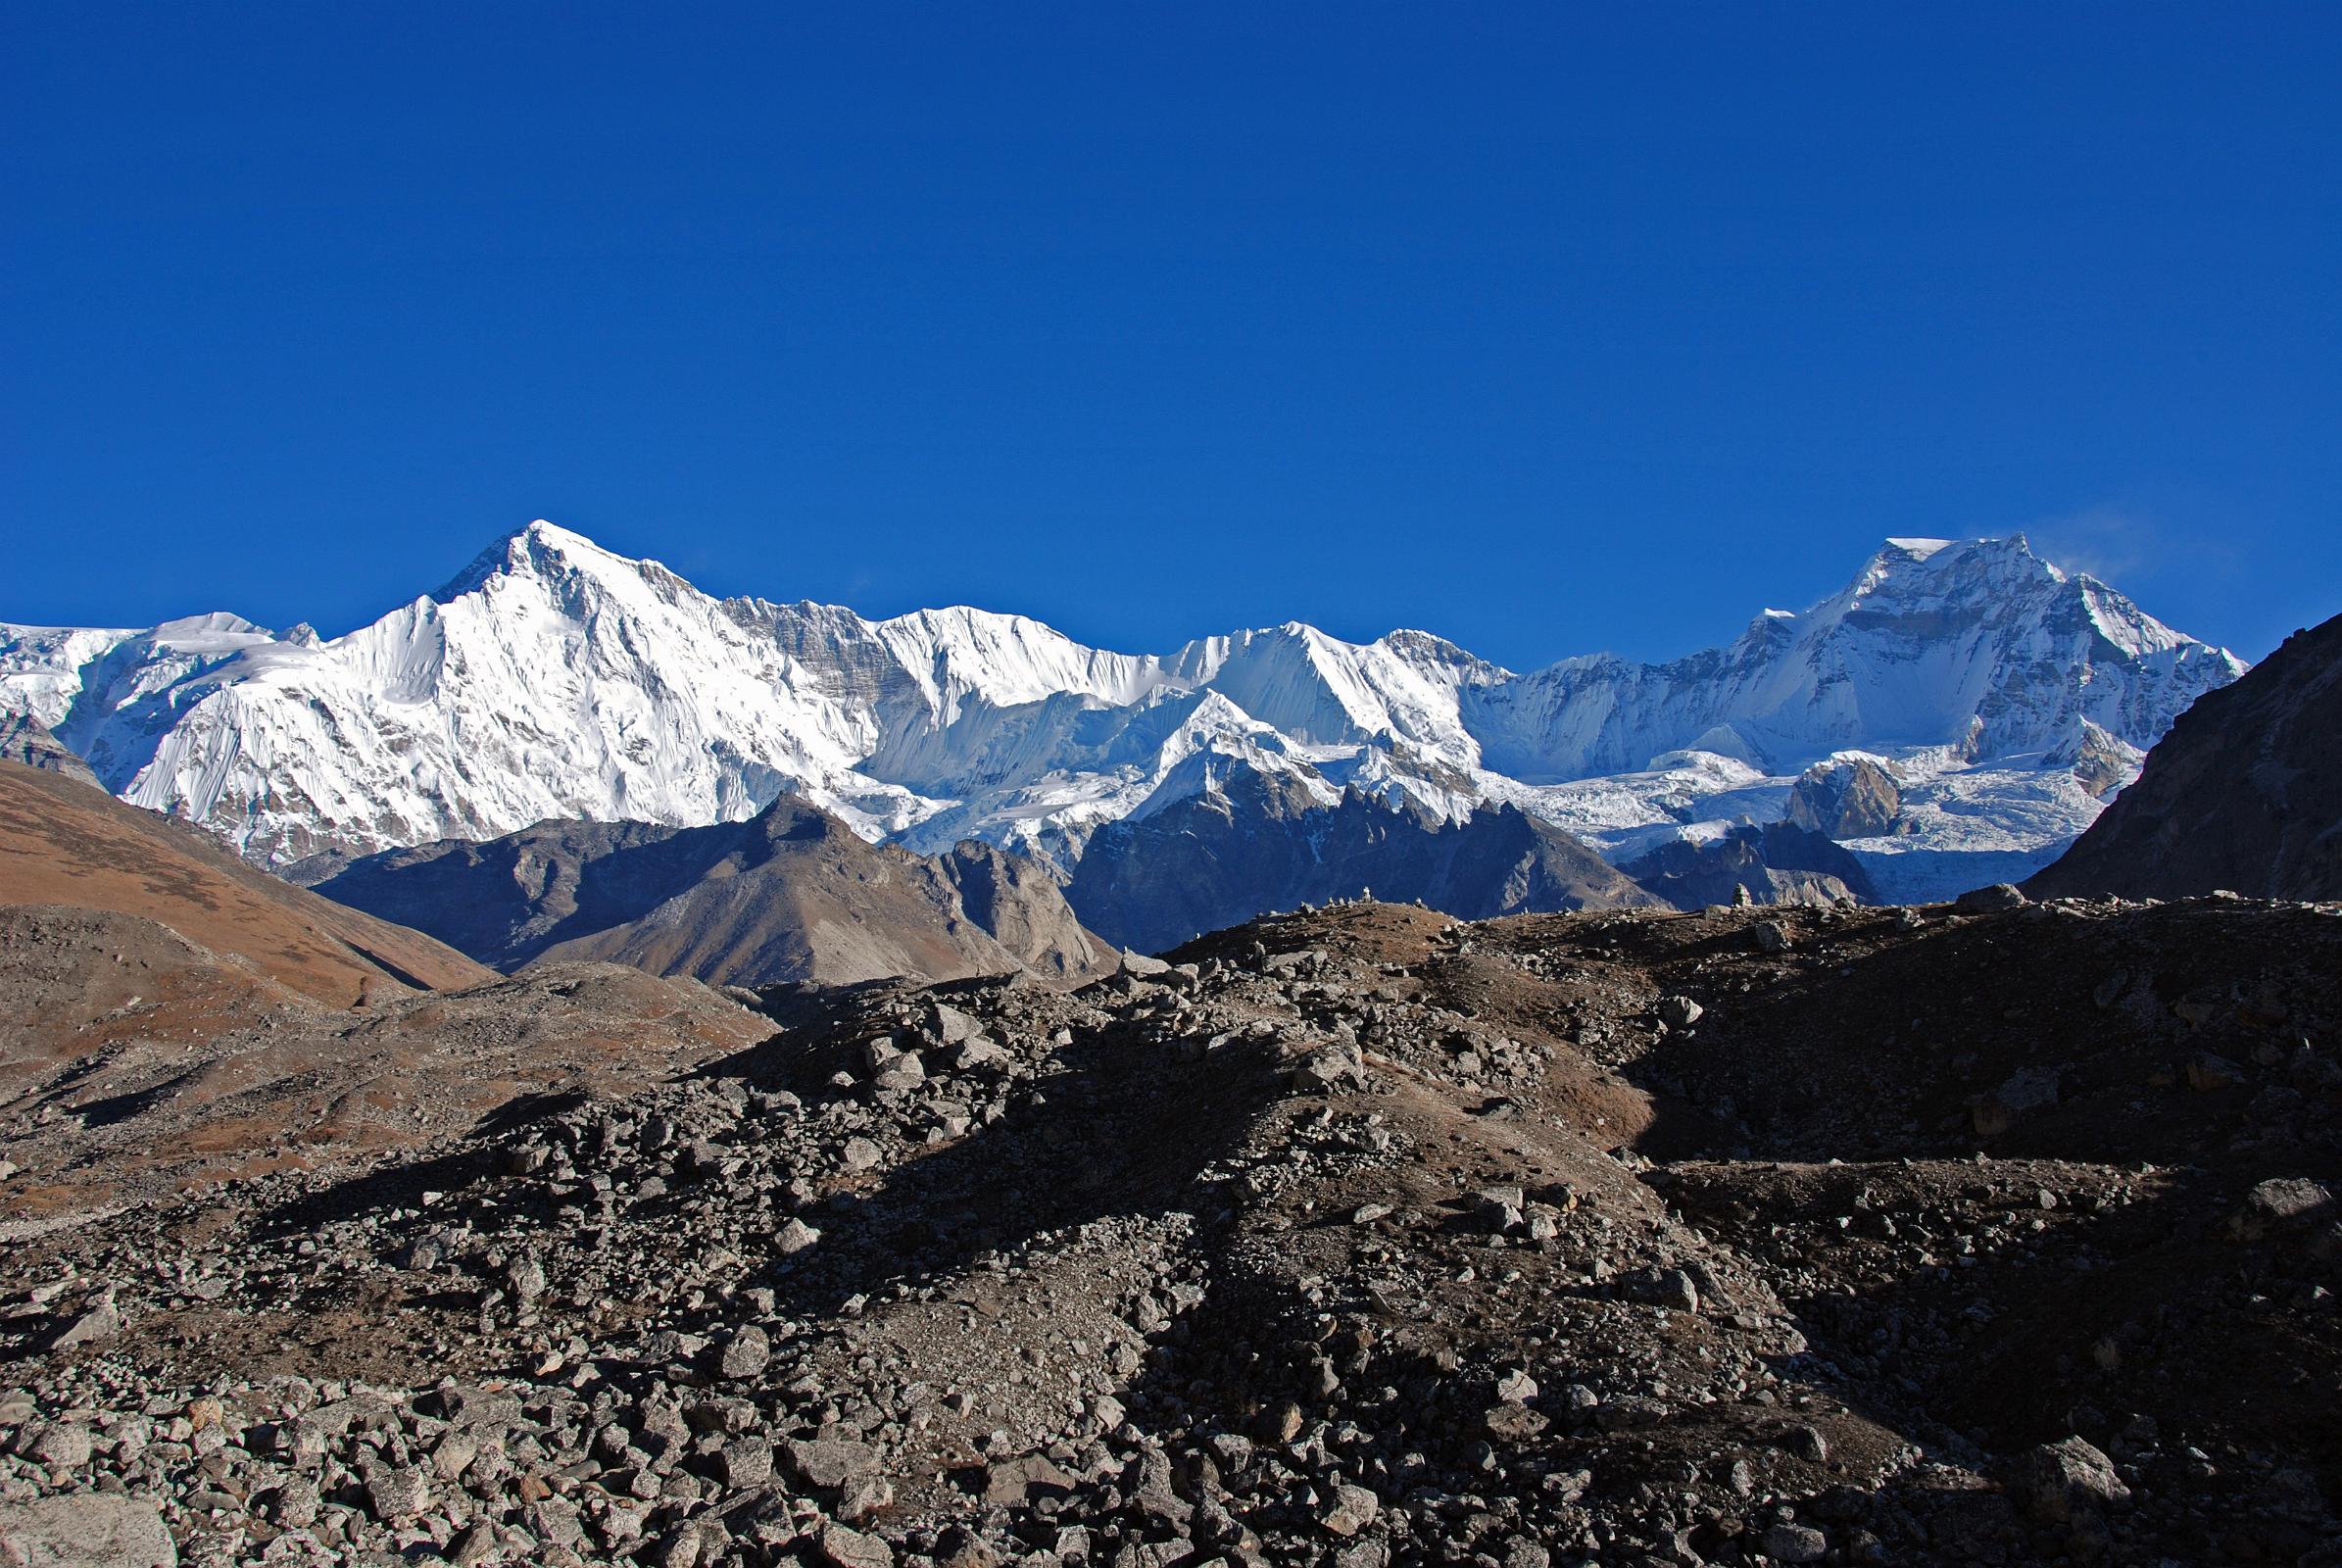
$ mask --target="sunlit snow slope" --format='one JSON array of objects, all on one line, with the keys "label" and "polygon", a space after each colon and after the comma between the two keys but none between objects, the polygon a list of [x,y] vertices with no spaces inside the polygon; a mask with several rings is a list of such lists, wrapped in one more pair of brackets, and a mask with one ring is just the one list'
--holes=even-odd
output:
[{"label": "sunlit snow slope", "polygon": [[710,598],[659,564],[620,557],[540,521],[499,542],[449,584],[346,636],[276,635],[221,612],[134,631],[0,626],[0,707],[44,722],[124,799],[203,822],[265,863],[511,831],[553,816],[692,824],[747,817],[787,790],[838,812],[865,834],[932,851],[963,836],[1032,848],[1069,864],[1098,824],[1221,786],[1238,767],[1289,775],[1332,802],[1346,788],[1449,818],[1501,799],[1617,851],[1722,819],[1780,816],[1797,773],[1842,751],[1878,757],[1901,781],[1906,809],[1894,833],[1851,844],[1892,896],[1920,897],[2028,869],[2056,855],[2193,698],[2243,673],[2237,658],[2161,625],[2108,586],[2042,562],[2023,540],[1889,541],[1846,588],[1800,615],[1767,611],[1733,644],[1660,665],[1594,656],[1517,675],[1420,631],[1350,645],[1299,623],[1200,640],[1160,658],[1090,650],[1032,620],[957,607],[873,622],[838,607]]}]

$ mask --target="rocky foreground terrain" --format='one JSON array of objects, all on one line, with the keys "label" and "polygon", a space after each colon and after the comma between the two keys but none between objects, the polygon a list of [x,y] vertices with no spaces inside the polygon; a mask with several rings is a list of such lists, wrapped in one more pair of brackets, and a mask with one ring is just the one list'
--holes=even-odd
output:
[{"label": "rocky foreground terrain", "polygon": [[1460,923],[1415,907],[1350,904],[1242,926],[1071,993],[1022,979],[767,990],[741,1047],[674,1053],[662,1070],[516,1099],[405,1147],[208,1179],[117,1210],[110,1152],[68,1157],[54,1132],[93,1111],[69,1080],[16,1102],[0,1150],[50,1192],[50,1219],[12,1238],[0,1328],[0,1560],[63,1563],[354,1562],[978,1565],[1777,1563],[2342,1563],[2342,906],[2241,902],[2025,904],[2005,892],[1957,908],[1635,911]]}]

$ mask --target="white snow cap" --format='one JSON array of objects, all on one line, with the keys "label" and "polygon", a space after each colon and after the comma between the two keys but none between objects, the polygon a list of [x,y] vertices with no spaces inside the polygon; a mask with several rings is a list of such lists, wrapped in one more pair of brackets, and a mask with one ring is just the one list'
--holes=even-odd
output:
[{"label": "white snow cap", "polygon": [[2086,724],[2143,751],[2196,696],[2243,672],[2234,657],[2165,627],[2104,584],[2067,578],[2017,541],[1891,540],[1848,586],[1800,613],[1770,609],[1730,645],[1662,664],[1584,657],[1519,675],[1420,631],[1353,645],[1298,622],[1200,639],[1163,656],[1089,649],[1034,619],[960,607],[872,621],[840,607],[711,598],[658,563],[628,559],[543,518],[496,541],[445,587],[339,639],[275,634],[224,613],[139,631],[0,627],[0,711],[29,711],[128,800],[204,823],[275,865],[327,850],[366,853],[446,837],[486,838],[555,817],[699,823],[748,816],[786,791],[839,813],[863,834],[932,851],[965,836],[1074,859],[1097,826],[1241,768],[1278,772],[1318,793],[1348,782],[1451,820],[1488,802],[1509,803],[1576,832],[1684,822],[1692,800],[1776,815],[1798,768],[1845,748],[1943,758],[1929,767],[2068,767]]}]

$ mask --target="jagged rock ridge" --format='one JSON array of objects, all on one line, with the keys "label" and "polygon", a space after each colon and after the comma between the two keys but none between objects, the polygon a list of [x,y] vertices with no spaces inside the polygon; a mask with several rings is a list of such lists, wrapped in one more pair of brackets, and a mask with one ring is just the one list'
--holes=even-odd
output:
[{"label": "jagged rock ridge", "polygon": [[48,729],[26,713],[0,714],[0,760],[35,768],[54,771],[91,787],[104,788],[94,773],[80,758],[62,744]]},{"label": "jagged rock ridge", "polygon": [[1894,832],[1901,822],[1901,793],[1891,774],[1875,760],[1860,756],[1834,760],[1808,769],[1791,789],[1785,821],[1791,826],[1833,839],[1867,838]]},{"label": "jagged rock ridge", "polygon": [[1391,810],[1351,789],[1330,806],[1296,779],[1241,770],[1207,790],[1151,813],[1107,824],[1095,834],[1066,887],[1066,898],[1085,922],[1124,947],[1157,953],[1205,932],[1243,923],[1259,912],[1367,896],[1425,906],[1466,918],[1593,907],[1638,907],[1658,902],[1574,838],[1507,806],[1484,809],[1457,824]]},{"label": "jagged rock ridge", "polygon": [[2342,900],[2342,616],[2295,634],[2242,681],[2198,700],[2151,754],[2143,770],[2068,853],[2027,886],[2037,896],[2111,894],[2133,898],[2183,898],[2224,889],[2262,898]]},{"label": "jagged rock ridge", "polygon": [[1876,903],[1876,891],[1859,861],[1829,836],[1787,822],[1740,823],[1712,837],[1672,839],[1621,867],[1642,889],[1682,909],[1738,903],[1825,906],[1845,902]]},{"label": "jagged rock ridge", "polygon": [[508,971],[534,960],[602,959],[715,983],[754,985],[805,980],[840,983],[895,976],[940,979],[1029,969],[1051,979],[1076,981],[1114,969],[1117,956],[1084,931],[1046,873],[994,848],[970,844],[936,859],[866,843],[831,814],[785,795],[749,821],[686,828],[641,823],[548,822],[487,842],[448,841],[361,859],[317,887],[329,898],[424,930]]}]

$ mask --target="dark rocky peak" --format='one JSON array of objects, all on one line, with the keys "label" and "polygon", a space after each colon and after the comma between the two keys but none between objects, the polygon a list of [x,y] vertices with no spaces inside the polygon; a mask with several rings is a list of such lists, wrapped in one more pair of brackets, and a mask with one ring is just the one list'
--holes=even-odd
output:
[{"label": "dark rocky peak", "polygon": [[2065,855],[2026,885],[2036,897],[2111,894],[2126,897],[2183,898],[2225,889],[2250,896],[2311,900],[2342,899],[2342,616],[2293,635],[2267,661],[2232,685],[2202,696],[2148,755],[2142,772]]},{"label": "dark rocky peak", "polygon": [[1865,757],[1847,757],[1817,763],[1800,776],[1790,793],[1785,819],[1794,827],[1834,839],[1864,838],[1886,835],[1897,830],[1902,805],[1901,792],[1892,774],[1876,760]]}]

